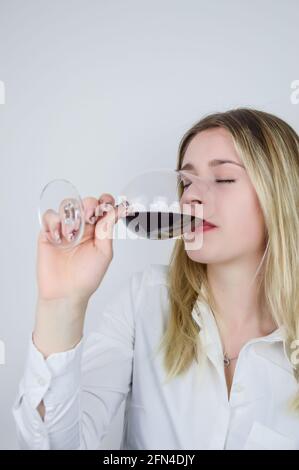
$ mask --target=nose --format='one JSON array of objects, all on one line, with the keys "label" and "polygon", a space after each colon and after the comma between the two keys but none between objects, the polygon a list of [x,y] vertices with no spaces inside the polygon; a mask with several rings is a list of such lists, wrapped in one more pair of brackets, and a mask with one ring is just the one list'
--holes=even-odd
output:
[{"label": "nose", "polygon": [[[195,211],[197,211],[197,214],[203,210],[203,204],[202,200],[197,197],[195,197],[193,193],[192,195],[190,190],[190,194],[183,194],[180,203],[181,201],[181,206],[183,210],[183,212],[187,212],[192,214],[190,215],[195,215]],[[185,206],[185,211],[183,206]]]},{"label": "nose", "polygon": [[182,212],[190,214],[199,218],[204,218],[208,220],[212,217],[215,211],[215,201],[214,192],[209,190],[211,189],[209,185],[202,181],[197,184],[191,184],[185,188],[181,195],[180,203]]},{"label": "nose", "polygon": [[182,203],[184,203],[192,205],[197,204],[203,204],[203,195],[199,195],[201,191],[197,188],[195,188],[195,185],[190,185],[182,194],[181,199]]}]

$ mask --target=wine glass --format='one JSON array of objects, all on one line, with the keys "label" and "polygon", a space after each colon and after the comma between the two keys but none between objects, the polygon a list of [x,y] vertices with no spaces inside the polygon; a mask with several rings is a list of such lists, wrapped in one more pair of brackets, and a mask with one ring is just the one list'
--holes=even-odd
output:
[{"label": "wine glass", "polygon": [[189,172],[181,170],[165,169],[154,169],[135,176],[123,189],[124,196],[120,197],[119,201],[126,200],[129,202],[129,208],[131,213],[121,219],[129,230],[130,238],[145,238],[155,240],[161,240],[180,237],[189,232],[194,232],[194,230],[202,225],[203,219],[203,204],[191,205],[187,199],[183,195],[189,186],[193,185],[193,191],[200,193],[200,197],[205,199],[206,206],[208,207],[208,218],[214,213],[214,206],[212,186],[212,180],[208,178],[201,178]]},{"label": "wine glass", "polygon": [[[202,178],[188,171],[164,168],[160,169],[153,169],[135,176],[121,191],[121,195],[116,197],[116,206],[127,201],[127,211],[125,216],[119,220],[124,222],[125,236],[131,238],[145,238],[153,240],[162,240],[181,237],[186,241],[191,234],[196,232],[202,235],[203,211],[205,209],[205,218],[212,217],[214,210],[214,203],[213,180],[209,178]],[[48,235],[49,242],[62,249],[71,248],[79,243],[84,232],[85,222],[83,203],[79,193],[73,184],[64,179],[56,179],[47,184],[41,192],[39,210],[39,218],[40,224]],[[58,240],[49,235],[45,220],[46,215],[60,219],[62,237]],[[190,204],[190,191],[200,199],[200,204]],[[116,223],[114,234],[121,233]],[[123,233],[119,237],[124,238]]]},{"label": "wine glass", "polygon": [[[71,248],[79,243],[83,235],[85,226],[84,207],[79,193],[74,185],[66,179],[54,179],[47,184],[43,189],[40,195],[40,200],[38,212],[38,216],[40,225],[44,230],[49,242],[61,249]],[[51,236],[47,222],[51,217],[60,223],[61,236],[55,238]]]}]

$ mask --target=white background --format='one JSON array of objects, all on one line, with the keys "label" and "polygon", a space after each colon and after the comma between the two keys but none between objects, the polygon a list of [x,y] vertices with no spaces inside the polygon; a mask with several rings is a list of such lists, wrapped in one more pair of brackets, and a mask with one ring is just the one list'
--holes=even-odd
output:
[{"label": "white background", "polygon": [[[299,105],[291,103],[291,83],[299,78],[299,0],[208,0],[0,0],[0,79],[5,85],[6,97],[5,104],[0,104],[0,194],[1,222],[0,265],[1,281],[0,340],[4,342],[6,350],[6,365],[0,365],[0,449],[17,448],[11,408],[22,372],[33,323],[37,290],[35,277],[36,239],[39,230],[37,209],[40,192],[46,183],[55,178],[65,178],[73,182],[83,197],[109,192],[116,195],[135,174],[157,167],[175,167],[178,143],[185,131],[205,114],[240,106],[251,106],[278,114],[299,131]],[[167,264],[174,241],[139,241],[117,240],[114,259],[102,284],[90,301],[86,330],[91,330],[99,311],[129,275],[151,263]],[[105,448],[118,448],[122,430],[122,406],[101,446]]]}]

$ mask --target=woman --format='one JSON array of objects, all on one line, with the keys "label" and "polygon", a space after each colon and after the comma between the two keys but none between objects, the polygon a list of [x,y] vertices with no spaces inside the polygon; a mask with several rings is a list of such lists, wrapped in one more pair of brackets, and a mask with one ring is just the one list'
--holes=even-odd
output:
[{"label": "woman", "polygon": [[[88,301],[100,284],[113,258],[112,232],[115,223],[126,214],[126,207],[116,206],[113,196],[104,193],[100,199],[88,198],[84,201],[87,223],[83,241],[68,254],[54,248],[41,231],[38,242],[38,298],[35,325],[25,372],[13,410],[21,447],[40,449],[89,449],[98,447],[121,402],[126,399],[122,449],[299,449],[299,313],[298,303],[299,279],[299,137],[287,123],[274,115],[253,109],[241,108],[204,117],[183,136],[179,150],[177,168],[211,179],[215,210],[209,221],[215,228],[203,231],[203,246],[199,249],[188,249],[184,239],[177,239],[169,266],[151,265],[142,272],[135,272],[101,314],[98,329],[88,337],[83,347],[83,327]],[[205,204],[195,184],[181,186],[181,204]],[[49,234],[63,237],[59,217],[53,213],[47,220]],[[112,203],[113,210],[103,213],[103,203]]]}]

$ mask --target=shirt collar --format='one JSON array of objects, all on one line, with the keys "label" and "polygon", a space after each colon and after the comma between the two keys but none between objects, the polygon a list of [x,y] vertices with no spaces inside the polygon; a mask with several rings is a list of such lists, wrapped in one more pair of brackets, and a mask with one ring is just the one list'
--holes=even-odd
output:
[{"label": "shirt collar", "polygon": [[[198,325],[204,330],[206,330],[206,335],[209,342],[213,339],[211,332],[215,333],[217,328],[217,332],[219,336],[218,328],[215,320],[214,315],[211,309],[207,303],[201,300],[197,300],[192,311],[192,316]],[[284,341],[284,329],[282,325],[275,330],[269,334],[265,336],[256,338],[249,342],[264,341],[269,342]]]},{"label": "shirt collar", "polygon": [[[209,355],[213,362],[219,364],[219,359],[222,366],[223,354],[222,345],[218,328],[212,310],[206,302],[198,298],[192,311],[192,317],[200,327],[200,336],[208,355]],[[273,349],[265,347],[256,348],[256,353],[288,370],[293,367],[286,353],[285,336],[285,328],[281,326],[266,336],[251,339],[246,345],[259,343],[266,347],[266,343],[281,343],[284,354],[282,355],[273,354]]]}]

